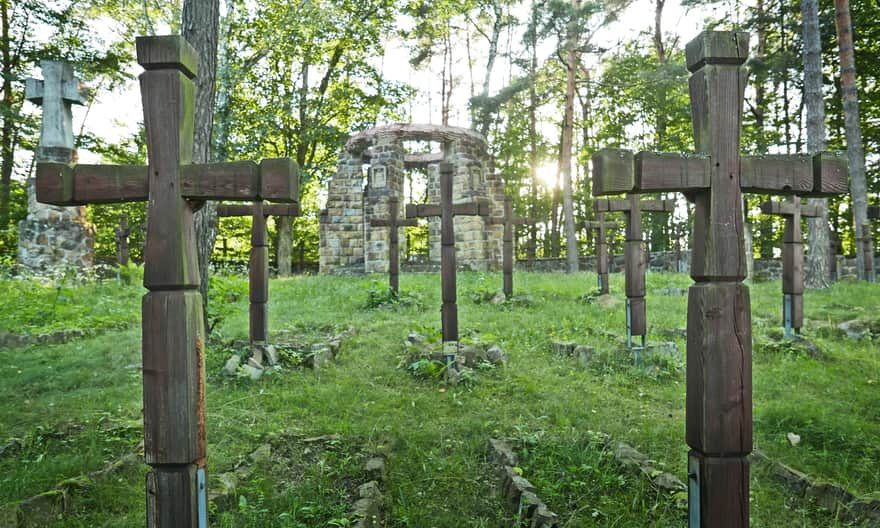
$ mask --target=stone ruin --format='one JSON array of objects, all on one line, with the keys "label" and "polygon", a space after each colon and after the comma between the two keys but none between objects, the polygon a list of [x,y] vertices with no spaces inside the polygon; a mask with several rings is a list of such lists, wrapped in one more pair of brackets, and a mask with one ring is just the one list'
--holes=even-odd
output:
[{"label": "stone ruin", "polygon": [[[370,220],[387,218],[389,198],[396,195],[400,203],[400,215],[404,216],[404,187],[407,171],[421,169],[427,172],[427,199],[416,202],[439,203],[439,163],[444,160],[454,165],[453,203],[482,200],[490,204],[491,218],[503,217],[504,183],[494,172],[494,161],[489,154],[486,140],[475,131],[457,127],[430,125],[396,124],[377,127],[351,136],[340,153],[337,172],[329,184],[326,207],[320,214],[320,273],[367,273],[388,271],[389,228],[385,227],[371,227]],[[490,225],[487,218],[468,216],[456,216],[455,225],[457,260],[461,268],[477,271],[497,270],[501,267],[503,225]],[[429,259],[433,264],[440,261],[440,218],[429,218]],[[405,143],[414,141],[440,143],[443,151],[422,153],[408,153]],[[401,237],[400,249],[403,254],[406,250],[405,237]]]},{"label": "stone ruin", "polygon": [[[79,269],[92,266],[94,261],[95,227],[85,220],[85,207],[60,207],[37,202],[34,183],[32,178],[28,184],[28,215],[19,225],[18,263],[24,268],[32,272],[41,273],[62,271],[68,268]],[[37,160],[59,163],[68,163],[76,159],[72,126],[71,104],[84,104],[87,91],[75,77],[72,67],[63,61],[51,61],[43,60],[41,64],[44,80],[28,79],[26,85],[26,99],[43,107],[40,141],[36,156]]]}]

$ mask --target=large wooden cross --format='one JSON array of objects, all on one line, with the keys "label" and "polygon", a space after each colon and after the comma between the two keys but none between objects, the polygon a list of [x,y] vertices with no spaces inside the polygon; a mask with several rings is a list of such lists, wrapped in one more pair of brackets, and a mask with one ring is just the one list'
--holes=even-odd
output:
[{"label": "large wooden cross", "polygon": [[138,37],[137,60],[145,70],[140,79],[149,161],[149,166],[77,165],[38,163],[36,183],[38,201],[60,205],[141,201],[148,200],[148,220],[144,262],[144,286],[149,290],[142,301],[142,334],[145,462],[152,467],[146,479],[147,527],[203,527],[207,525],[204,355],[205,335],[193,214],[205,199],[297,201],[298,181],[295,163],[288,159],[264,160],[258,165],[251,161],[198,165],[192,165],[193,117],[197,55],[194,49],[180,36]]},{"label": "large wooden cross", "polygon": [[117,253],[117,264],[120,266],[127,266],[129,259],[129,241],[128,239],[131,233],[131,229],[128,223],[128,217],[126,213],[120,213],[119,227],[115,228],[115,238]]},{"label": "large wooden cross", "polygon": [[[628,194],[625,200],[598,199],[593,202],[594,211],[598,213],[615,212],[623,212],[626,218],[625,222],[626,230],[624,252],[625,280],[627,345],[634,352],[636,362],[639,362],[639,351],[645,347],[646,326],[646,286],[645,282],[646,259],[641,218],[641,212],[673,213],[675,205],[675,200],[640,200],[638,194]],[[640,336],[641,347],[633,347],[633,336]]]},{"label": "large wooden cross", "polygon": [[804,257],[803,236],[801,222],[801,217],[821,217],[824,209],[816,205],[804,205],[800,203],[800,198],[794,195],[794,199],[782,202],[776,201],[767,201],[761,204],[761,209],[764,214],[784,217],[784,225],[782,263],[783,317],[786,339],[792,339],[792,332],[799,333],[803,323],[804,263]]},{"label": "large wooden cross", "polygon": [[469,202],[453,204],[453,164],[446,162],[439,163],[440,204],[406,204],[406,217],[410,219],[424,217],[441,217],[441,283],[442,301],[441,314],[443,347],[448,363],[452,363],[457,352],[458,342],[458,322],[456,298],[456,256],[454,222],[454,216],[490,216],[489,204],[483,201]]},{"label": "large wooden cross", "polygon": [[513,294],[514,245],[514,234],[515,226],[520,225],[527,225],[534,224],[535,220],[519,217],[514,214],[512,200],[510,196],[505,195],[504,204],[503,216],[499,218],[490,218],[487,223],[497,225],[504,225],[502,250],[503,292],[506,298],[511,298]]},{"label": "large wooden cross", "polygon": [[594,171],[593,192],[595,196],[630,193],[684,192],[695,204],[691,275],[696,283],[689,288],[687,344],[686,439],[689,446],[689,527],[694,528],[746,528],[749,524],[749,454],[752,450],[751,331],[749,291],[743,283],[746,275],[743,226],[742,191],[769,194],[799,194],[820,196],[847,190],[846,161],[830,154],[750,157],[739,155],[743,101],[747,80],[748,32],[704,32],[688,44],[686,50],[696,154],[633,153],[620,150],[608,150],[597,153],[592,160]]},{"label": "large wooden cross", "polygon": [[267,216],[284,216],[295,217],[300,215],[299,203],[266,205],[261,200],[250,204],[224,204],[217,207],[218,217],[252,216],[251,249],[249,271],[249,300],[250,304],[249,335],[251,344],[265,344],[268,339],[268,297],[269,269]]},{"label": "large wooden cross", "polygon": [[609,293],[609,257],[608,246],[606,238],[606,229],[615,229],[619,228],[619,223],[606,221],[604,212],[596,212],[596,221],[588,221],[584,223],[585,227],[596,230],[596,257],[597,279],[598,287],[600,295],[605,295]]},{"label": "large wooden cross", "polygon": [[387,218],[372,218],[370,224],[373,227],[388,227],[390,231],[389,234],[389,254],[388,258],[389,268],[389,288],[393,295],[397,295],[399,291],[399,258],[400,254],[399,245],[399,230],[401,227],[416,226],[418,222],[416,218],[408,219],[399,218],[399,199],[395,196],[390,196],[388,201],[389,209],[389,214]]}]

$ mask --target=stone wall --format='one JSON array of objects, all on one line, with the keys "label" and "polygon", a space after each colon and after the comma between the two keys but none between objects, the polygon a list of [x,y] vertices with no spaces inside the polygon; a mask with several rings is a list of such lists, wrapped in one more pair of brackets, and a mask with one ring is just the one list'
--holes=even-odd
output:
[{"label": "stone wall", "polygon": [[68,268],[78,268],[91,267],[94,263],[95,227],[85,220],[85,207],[60,207],[36,202],[33,180],[28,185],[28,210],[27,217],[19,223],[18,264],[32,273],[44,274],[62,271]]}]

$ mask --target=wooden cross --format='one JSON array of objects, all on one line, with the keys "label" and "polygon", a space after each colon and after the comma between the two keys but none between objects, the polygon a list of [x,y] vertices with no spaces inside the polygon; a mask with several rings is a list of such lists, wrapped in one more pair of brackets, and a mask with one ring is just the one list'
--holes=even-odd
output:
[{"label": "wooden cross", "polygon": [[126,213],[120,213],[120,223],[119,227],[115,229],[115,238],[117,250],[117,264],[120,266],[127,266],[129,259],[129,251],[128,238],[131,233],[131,229],[128,223],[128,217]]},{"label": "wooden cross", "polygon": [[415,226],[419,225],[417,219],[407,219],[399,218],[399,199],[395,196],[390,196],[388,201],[389,207],[389,214],[387,218],[377,218],[371,219],[370,225],[373,227],[388,227],[390,231],[389,236],[389,255],[388,259],[389,267],[389,286],[390,290],[395,297],[399,291],[399,258],[400,254],[399,245],[399,231],[400,227]]},{"label": "wooden cross", "polygon": [[600,295],[605,295],[609,293],[609,258],[608,245],[606,239],[606,229],[616,229],[620,227],[618,223],[605,221],[605,212],[596,212],[596,221],[588,221],[584,224],[587,228],[596,230],[597,234],[596,245],[596,252],[597,282]]},{"label": "wooden cross", "polygon": [[268,339],[268,299],[269,269],[267,216],[286,216],[295,217],[300,215],[299,203],[266,205],[261,200],[251,204],[225,204],[218,206],[218,217],[252,216],[251,249],[249,271],[249,300],[250,304],[249,335],[251,344],[265,344]]},{"label": "wooden cross", "polygon": [[75,156],[74,136],[72,126],[72,104],[82,105],[86,103],[88,91],[74,75],[72,68],[68,63],[61,61],[44,60],[40,62],[44,80],[28,78],[26,82],[25,96],[29,101],[42,106],[43,119],[37,157],[38,161],[49,161],[64,163],[71,161]]},{"label": "wooden cross", "polygon": [[[675,200],[640,200],[638,194],[628,194],[625,200],[598,199],[593,202],[594,211],[598,213],[613,212],[623,212],[626,219],[625,223],[626,229],[624,251],[626,306],[627,343],[629,348],[634,351],[635,361],[639,363],[639,351],[645,347],[646,325],[646,290],[645,281],[646,259],[641,221],[641,212],[672,213],[675,206]],[[633,347],[633,335],[641,336],[641,347]]]},{"label": "wooden cross", "polygon": [[748,32],[719,32],[705,31],[687,45],[686,50],[696,154],[664,154],[610,150],[599,152],[593,158],[593,194],[597,196],[624,193],[684,192],[695,204],[691,275],[696,283],[689,288],[687,343],[686,439],[689,446],[689,527],[746,528],[749,524],[749,454],[752,450],[751,329],[749,292],[743,281],[746,275],[743,228],[742,191],[770,194],[800,194],[818,196],[847,192],[846,160],[829,154],[749,157],[740,155],[741,116],[747,79]]},{"label": "wooden cross", "polygon": [[838,258],[843,254],[843,244],[836,230],[831,230],[829,240],[829,273],[833,281],[839,280]]},{"label": "wooden cross", "polygon": [[447,361],[451,364],[457,352],[458,340],[458,323],[456,297],[456,256],[454,222],[454,216],[490,216],[489,203],[482,201],[453,204],[453,164],[443,161],[439,164],[440,194],[440,204],[406,204],[406,215],[407,219],[426,217],[441,217],[441,280],[442,302],[441,313],[443,346]]},{"label": "wooden cross", "polygon": [[205,335],[193,214],[205,199],[297,201],[298,181],[295,163],[288,159],[264,160],[258,165],[251,161],[198,165],[192,163],[196,52],[181,36],[137,37],[137,58],[144,70],[140,79],[149,161],[148,167],[38,163],[36,176],[37,200],[58,205],[141,201],[148,200],[148,220],[144,262],[144,286],[149,290],[142,302],[142,334],[145,462],[153,467],[146,478],[147,527],[203,527],[207,525],[204,355]]},{"label": "wooden cross", "polygon": [[876,280],[876,273],[874,267],[874,250],[873,229],[870,221],[880,219],[880,206],[869,206],[867,214],[868,221],[863,227],[863,232],[861,238],[861,242],[863,246],[865,277],[872,282]]},{"label": "wooden cross", "polygon": [[791,339],[793,330],[798,335],[803,324],[804,261],[803,237],[801,223],[801,217],[820,217],[824,214],[822,208],[815,205],[801,205],[799,197],[794,196],[794,200],[782,202],[774,201],[768,201],[761,204],[761,209],[764,214],[784,217],[784,227],[782,261],[783,269],[782,281],[783,299],[783,317],[786,339]]},{"label": "wooden cross", "polygon": [[500,225],[504,225],[503,238],[503,258],[502,262],[503,278],[503,292],[506,298],[511,298],[513,294],[514,243],[514,230],[516,225],[530,225],[535,223],[533,219],[528,219],[516,216],[513,211],[512,197],[505,195],[504,202],[504,212],[502,217],[498,218],[489,218],[488,224]]}]

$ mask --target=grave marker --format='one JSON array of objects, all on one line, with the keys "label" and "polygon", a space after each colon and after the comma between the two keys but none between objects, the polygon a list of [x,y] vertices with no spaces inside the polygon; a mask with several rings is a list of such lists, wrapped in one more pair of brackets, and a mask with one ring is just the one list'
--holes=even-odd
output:
[{"label": "grave marker", "polygon": [[585,222],[585,227],[596,230],[597,234],[596,245],[597,260],[596,261],[598,287],[600,295],[605,295],[609,293],[609,281],[608,277],[609,271],[609,256],[608,245],[606,239],[606,229],[616,229],[620,227],[618,223],[605,221],[605,212],[596,212],[596,221],[589,221]]},{"label": "grave marker", "polygon": [[[268,339],[268,297],[269,269],[267,216],[284,216],[295,217],[300,215],[299,204],[285,204],[265,205],[261,200],[250,205],[242,204],[224,204],[217,207],[218,217],[252,216],[251,249],[249,271],[249,300],[250,306],[249,335],[251,344],[266,343]],[[226,242],[224,238],[224,251]]]},{"label": "grave marker", "polygon": [[115,229],[115,237],[117,253],[117,264],[120,266],[127,266],[129,259],[129,243],[128,238],[131,233],[131,229],[128,223],[128,218],[126,213],[120,213],[120,223],[119,227]]},{"label": "grave marker", "polygon": [[441,280],[442,302],[441,312],[443,348],[448,364],[452,362],[457,352],[458,340],[458,323],[456,297],[456,256],[454,224],[454,216],[490,216],[489,204],[481,201],[453,204],[453,164],[443,161],[439,166],[440,204],[406,204],[406,215],[408,219],[439,216],[441,220]]},{"label": "grave marker", "polygon": [[742,192],[822,196],[847,191],[846,160],[829,154],[749,157],[739,155],[743,101],[747,78],[748,32],[704,32],[686,46],[686,61],[689,72],[690,97],[697,155],[632,152],[605,149],[593,157],[595,196],[629,193],[683,192],[695,205],[691,275],[695,282],[688,291],[686,438],[689,448],[689,526],[693,528],[747,528],[749,524],[749,454],[752,449],[751,328],[749,292],[743,282],[746,273],[743,233]]},{"label": "grave marker", "polygon": [[513,211],[512,198],[505,195],[504,202],[504,210],[502,218],[489,218],[488,224],[500,225],[504,225],[503,238],[503,258],[502,262],[503,278],[503,292],[506,298],[510,299],[513,295],[514,242],[514,231],[516,225],[526,225],[535,224],[534,220],[524,218],[516,216]]},{"label": "grave marker", "polygon": [[[645,348],[646,324],[646,290],[645,281],[646,259],[641,221],[641,212],[673,213],[675,205],[675,200],[640,200],[638,194],[628,194],[625,200],[596,199],[593,204],[596,213],[615,212],[624,212],[626,231],[624,251],[625,273],[626,309],[627,343],[629,349],[633,351],[636,363],[639,363],[639,352]],[[633,347],[633,336],[641,336],[641,347]]]},{"label": "grave marker", "polygon": [[389,234],[389,287],[391,292],[396,296],[399,292],[399,258],[400,254],[399,245],[399,228],[410,226],[417,226],[419,222],[415,219],[407,219],[399,218],[399,199],[395,196],[389,196],[389,214],[388,218],[377,218],[371,219],[370,224],[373,227],[388,227],[390,231]]},{"label": "grave marker", "polygon": [[193,218],[194,211],[205,199],[296,201],[298,194],[296,167],[290,159],[196,165],[191,164],[193,135],[193,110],[197,53],[181,36],[137,37],[137,58],[144,70],[140,77],[149,161],[149,166],[69,165],[62,163],[38,163],[36,176],[37,200],[58,205],[149,201],[146,245],[144,255],[144,286],[149,290],[142,302],[143,397],[144,401],[144,457],[151,469],[146,478],[147,527],[203,527],[207,525],[204,355],[205,335]]},{"label": "grave marker", "polygon": [[763,202],[761,209],[764,214],[784,217],[784,227],[782,261],[783,317],[786,339],[792,339],[792,331],[798,335],[803,324],[804,261],[804,253],[801,217],[821,217],[823,212],[819,206],[800,204],[800,197],[794,196],[793,200],[784,202],[772,201]]},{"label": "grave marker", "polygon": [[864,265],[866,279],[872,282],[876,280],[876,272],[874,268],[874,251],[873,228],[870,221],[880,219],[880,206],[869,206],[867,214],[868,221],[863,227],[863,231],[861,241],[865,258],[865,267]]}]

